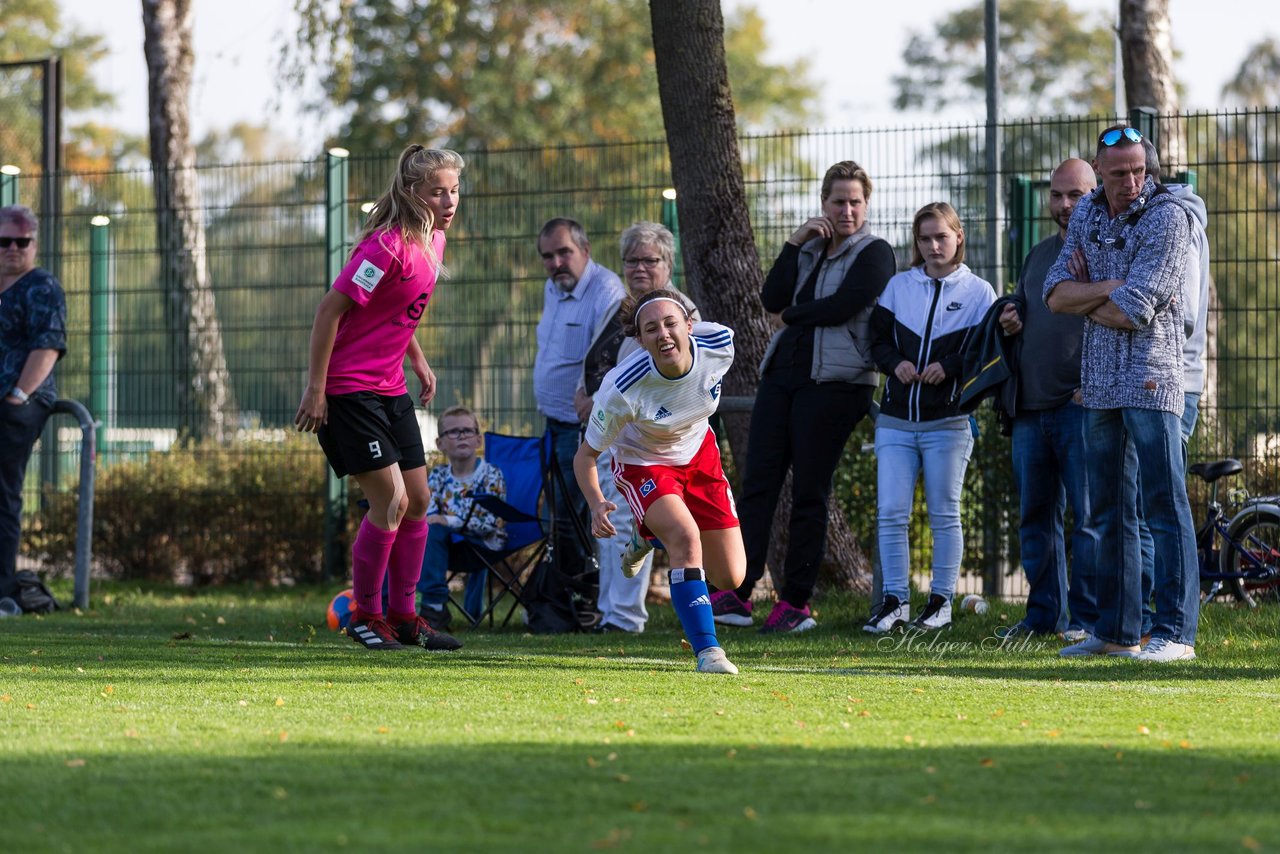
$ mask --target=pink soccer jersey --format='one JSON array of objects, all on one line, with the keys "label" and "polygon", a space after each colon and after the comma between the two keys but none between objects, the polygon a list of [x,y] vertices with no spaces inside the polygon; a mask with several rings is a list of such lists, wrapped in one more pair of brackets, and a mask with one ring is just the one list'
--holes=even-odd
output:
[{"label": "pink soccer jersey", "polygon": [[[393,397],[407,392],[403,363],[410,341],[434,290],[438,269],[421,249],[404,241],[398,229],[366,238],[359,246],[332,286],[357,302],[340,320],[330,361],[326,386],[326,394],[344,394],[366,390]],[[432,245],[437,258],[443,259],[445,235],[439,230],[432,232]]]}]

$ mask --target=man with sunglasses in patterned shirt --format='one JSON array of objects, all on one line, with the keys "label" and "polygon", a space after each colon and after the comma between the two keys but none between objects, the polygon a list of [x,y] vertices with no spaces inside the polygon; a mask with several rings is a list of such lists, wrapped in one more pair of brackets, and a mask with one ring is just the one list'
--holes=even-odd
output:
[{"label": "man with sunglasses in patterned shirt", "polygon": [[4,395],[0,405],[0,582],[15,574],[21,529],[22,489],[29,456],[57,398],[52,368],[65,352],[66,305],[62,287],[53,275],[35,265],[37,220],[30,208],[15,206],[0,207],[0,395]]},{"label": "man with sunglasses in patterned shirt", "polygon": [[[1182,284],[1186,276],[1190,230],[1186,214],[1170,192],[1147,175],[1143,136],[1131,127],[1113,126],[1100,134],[1094,165],[1102,186],[1075,208],[1061,255],[1045,277],[1045,299],[1052,311],[1086,315],[1081,375],[1088,456],[1089,495],[1098,534],[1096,572],[1098,619],[1090,637],[1061,651],[1062,656],[1110,655],[1162,662],[1193,659],[1199,604],[1194,531],[1186,488],[1180,429],[1184,403],[1182,352],[1185,336]],[[1137,481],[1144,514],[1153,536],[1157,563],[1166,569],[1155,591],[1156,612],[1150,641],[1141,648],[1141,561],[1133,487]],[[1129,441],[1136,452],[1125,453]]]}]

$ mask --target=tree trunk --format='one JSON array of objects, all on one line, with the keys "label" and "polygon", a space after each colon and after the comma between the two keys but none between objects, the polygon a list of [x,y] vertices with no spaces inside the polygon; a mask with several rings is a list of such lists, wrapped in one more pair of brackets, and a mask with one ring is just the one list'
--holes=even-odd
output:
[{"label": "tree trunk", "polygon": [[234,420],[234,406],[206,258],[203,207],[195,167],[195,151],[190,138],[189,98],[193,60],[191,0],[142,0],[145,54],[149,79],[149,135],[156,207],[157,239],[165,298],[166,327],[172,343],[179,435],[194,440],[208,437],[221,441],[227,438]]},{"label": "tree trunk", "polygon": [[[657,75],[681,226],[680,244],[690,292],[705,314],[735,329],[736,362],[724,381],[724,395],[754,397],[758,369],[771,333],[758,297],[764,279],[750,221],[724,50],[723,19],[719,0],[650,0]],[[867,592],[870,586],[869,566],[833,499],[829,507],[830,521],[825,566],[837,585]],[[787,540],[787,521],[790,516],[790,488],[786,487],[774,518],[768,566],[777,587]],[[739,473],[746,454],[749,414],[725,412],[723,418]]]},{"label": "tree trunk", "polygon": [[[1120,0],[1120,34],[1128,110],[1144,107],[1156,110],[1158,127],[1157,141],[1163,178],[1168,178],[1186,168],[1186,126],[1180,117],[1180,106],[1174,72],[1169,0]],[[1210,311],[1208,327],[1206,331],[1205,384],[1200,404],[1201,418],[1210,419],[1215,415],[1218,395],[1217,366],[1218,338],[1213,308],[1217,303],[1216,283],[1210,275],[1208,294]]]}]

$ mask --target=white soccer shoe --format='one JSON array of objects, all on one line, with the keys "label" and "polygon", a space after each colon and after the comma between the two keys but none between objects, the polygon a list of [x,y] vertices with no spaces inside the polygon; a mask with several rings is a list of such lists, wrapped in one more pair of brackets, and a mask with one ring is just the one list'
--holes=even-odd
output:
[{"label": "white soccer shoe", "polygon": [[712,646],[701,651],[697,657],[697,671],[701,673],[721,673],[733,675],[738,674],[738,669],[727,657],[723,649],[718,646]]}]

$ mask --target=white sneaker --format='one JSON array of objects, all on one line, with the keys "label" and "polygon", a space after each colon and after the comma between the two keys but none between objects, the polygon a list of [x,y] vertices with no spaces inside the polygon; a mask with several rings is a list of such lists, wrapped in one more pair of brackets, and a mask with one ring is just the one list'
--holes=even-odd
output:
[{"label": "white sneaker", "polygon": [[1058,652],[1061,657],[1069,657],[1108,656],[1134,658],[1138,657],[1140,647],[1136,645],[1128,646],[1104,641],[1089,634],[1084,640],[1072,645],[1064,647]]},{"label": "white sneaker", "polygon": [[703,673],[721,673],[733,675],[738,674],[738,669],[727,657],[723,649],[718,646],[712,646],[701,651],[697,656],[697,671]]},{"label": "white sneaker", "polygon": [[909,603],[900,603],[896,596],[886,595],[880,609],[863,625],[863,631],[872,634],[884,634],[906,624],[910,618],[910,612]]},{"label": "white sneaker", "polygon": [[1186,661],[1193,660],[1197,657],[1192,646],[1164,638],[1152,638],[1137,656],[1139,660],[1161,662]]},{"label": "white sneaker", "polygon": [[1067,629],[1061,635],[1061,639],[1071,644],[1078,643],[1088,638],[1090,633],[1083,629]]},{"label": "white sneaker", "polygon": [[938,594],[931,594],[924,612],[911,623],[911,628],[929,631],[938,630],[951,627],[952,609],[951,600]]},{"label": "white sneaker", "polygon": [[645,559],[654,548],[648,540],[640,536],[637,529],[633,527],[630,541],[621,558],[621,568],[625,577],[632,578],[636,576],[642,568]]}]

